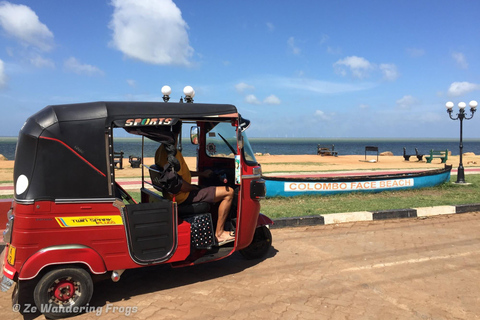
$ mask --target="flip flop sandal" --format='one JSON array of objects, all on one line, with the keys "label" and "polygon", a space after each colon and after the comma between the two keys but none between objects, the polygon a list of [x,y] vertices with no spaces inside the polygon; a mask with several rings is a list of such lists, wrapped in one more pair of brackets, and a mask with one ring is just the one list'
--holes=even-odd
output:
[{"label": "flip flop sandal", "polygon": [[218,246],[221,246],[231,242],[235,241],[235,238],[232,238],[225,240],[218,243]]}]

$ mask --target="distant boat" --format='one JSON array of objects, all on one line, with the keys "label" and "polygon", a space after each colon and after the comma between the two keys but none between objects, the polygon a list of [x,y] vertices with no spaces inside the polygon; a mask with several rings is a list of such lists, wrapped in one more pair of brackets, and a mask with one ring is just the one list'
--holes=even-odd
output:
[{"label": "distant boat", "polygon": [[416,189],[435,186],[446,182],[450,180],[451,165],[445,165],[443,169],[438,169],[422,171],[385,174],[376,174],[347,176],[325,177],[278,177],[264,176],[267,191],[265,197],[273,197],[280,196],[289,197],[303,195],[331,195],[343,193],[362,192],[375,192]]}]

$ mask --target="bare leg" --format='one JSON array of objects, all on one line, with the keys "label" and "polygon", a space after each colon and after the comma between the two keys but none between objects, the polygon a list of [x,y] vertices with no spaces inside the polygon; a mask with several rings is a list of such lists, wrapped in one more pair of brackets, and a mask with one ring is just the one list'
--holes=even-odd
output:
[{"label": "bare leg", "polygon": [[233,188],[221,186],[222,187],[216,187],[214,202],[220,202],[218,210],[218,218],[216,230],[215,234],[219,242],[232,238],[224,229],[225,224],[233,199],[234,192]]}]

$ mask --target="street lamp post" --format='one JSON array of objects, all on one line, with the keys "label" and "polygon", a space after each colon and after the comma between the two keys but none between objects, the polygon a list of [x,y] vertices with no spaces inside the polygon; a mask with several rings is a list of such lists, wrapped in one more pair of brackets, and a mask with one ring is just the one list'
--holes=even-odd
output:
[{"label": "street lamp post", "polygon": [[457,175],[457,179],[456,183],[459,184],[466,183],[465,180],[464,170],[463,163],[463,119],[467,120],[472,119],[476,110],[478,104],[477,101],[470,101],[469,105],[470,107],[471,116],[469,117],[465,114],[466,103],[462,102],[458,103],[459,112],[455,118],[452,115],[454,104],[453,102],[447,102],[445,106],[446,106],[449,117],[453,120],[460,120],[460,142],[459,146],[460,152],[460,158],[458,170]]}]

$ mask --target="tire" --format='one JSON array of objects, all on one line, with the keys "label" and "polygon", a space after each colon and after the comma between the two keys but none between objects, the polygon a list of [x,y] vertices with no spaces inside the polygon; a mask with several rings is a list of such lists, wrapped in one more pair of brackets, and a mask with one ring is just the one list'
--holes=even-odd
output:
[{"label": "tire", "polygon": [[26,318],[27,318],[33,314],[40,315],[40,313],[33,311],[32,308],[35,304],[32,293],[33,293],[37,280],[33,279],[34,280],[20,280],[16,282],[14,288],[12,292],[12,307]]},{"label": "tire", "polygon": [[34,300],[38,310],[44,314],[47,318],[56,319],[68,317],[82,313],[89,302],[93,293],[93,282],[91,276],[86,270],[79,268],[63,268],[53,270],[45,274],[39,281],[34,290]]},{"label": "tire", "polygon": [[267,254],[271,246],[272,242],[272,236],[270,230],[265,226],[261,226],[256,229],[252,242],[249,246],[245,248],[240,250],[240,252],[243,256],[245,258],[249,260],[262,258]]}]

